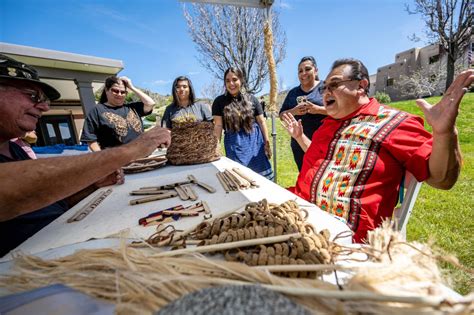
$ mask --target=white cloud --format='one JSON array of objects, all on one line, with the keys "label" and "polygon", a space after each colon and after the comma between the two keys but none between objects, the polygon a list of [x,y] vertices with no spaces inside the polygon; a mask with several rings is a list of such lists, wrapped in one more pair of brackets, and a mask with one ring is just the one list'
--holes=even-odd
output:
[{"label": "white cloud", "polygon": [[282,0],[281,2],[280,0],[279,6],[283,9],[292,9],[292,6],[287,2]]},{"label": "white cloud", "polygon": [[159,79],[161,80],[156,80],[151,82],[151,85],[160,86],[168,84],[172,82],[172,80],[163,80]]}]

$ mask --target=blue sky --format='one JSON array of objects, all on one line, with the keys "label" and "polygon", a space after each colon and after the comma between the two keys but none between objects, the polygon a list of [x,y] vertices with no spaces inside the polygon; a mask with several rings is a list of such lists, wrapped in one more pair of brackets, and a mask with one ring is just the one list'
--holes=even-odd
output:
[{"label": "blue sky", "polygon": [[[199,97],[203,88],[215,80],[199,63],[197,50],[190,38],[182,11],[182,3],[177,0],[136,0],[132,1],[72,0],[0,0],[0,41],[9,43],[122,60],[126,68],[120,74],[129,76],[137,86],[147,88],[161,94],[170,94],[172,80],[179,75],[186,75],[190,77]],[[414,43],[407,38],[413,33],[423,35],[423,24],[419,16],[407,14],[404,9],[404,3],[412,4],[410,0],[274,0],[274,8],[280,13],[280,22],[287,36],[286,58],[278,67],[277,72],[284,89],[298,85],[297,64],[301,56],[312,55],[316,58],[322,78],[326,76],[332,62],[337,58],[353,57],[363,60],[371,74],[376,72],[377,68],[393,62],[396,53],[418,46],[425,46],[424,42]],[[267,86],[261,93],[268,93]]]}]

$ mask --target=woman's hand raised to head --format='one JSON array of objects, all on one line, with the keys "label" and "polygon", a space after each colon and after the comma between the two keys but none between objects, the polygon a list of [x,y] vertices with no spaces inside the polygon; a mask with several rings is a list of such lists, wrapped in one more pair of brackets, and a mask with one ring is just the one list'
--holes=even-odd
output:
[{"label": "woman's hand raised to head", "polygon": [[129,78],[125,76],[121,76],[119,79],[122,81],[126,88],[131,89],[129,90],[134,90],[135,88],[130,78]]}]

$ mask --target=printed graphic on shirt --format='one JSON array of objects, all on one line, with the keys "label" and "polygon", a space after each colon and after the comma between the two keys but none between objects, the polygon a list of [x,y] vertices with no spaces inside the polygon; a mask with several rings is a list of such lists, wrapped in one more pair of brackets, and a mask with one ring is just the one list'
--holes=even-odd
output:
[{"label": "printed graphic on shirt", "polygon": [[127,136],[129,128],[128,129],[129,125],[134,131],[139,132],[141,131],[141,123],[140,119],[134,110],[130,110],[125,119],[119,115],[109,112],[105,112],[101,114],[107,119],[107,121],[112,125],[113,125],[116,133],[119,137],[119,140],[122,141],[122,137]]},{"label": "printed graphic on shirt", "polygon": [[386,137],[407,115],[396,110],[381,106],[379,112],[376,116],[363,115],[355,117],[351,120],[346,121],[336,133],[331,143],[325,160],[318,169],[311,185],[310,200],[324,210],[343,219],[354,231],[357,227],[360,211],[360,205],[359,198],[364,190],[364,186],[375,164],[380,146]]}]

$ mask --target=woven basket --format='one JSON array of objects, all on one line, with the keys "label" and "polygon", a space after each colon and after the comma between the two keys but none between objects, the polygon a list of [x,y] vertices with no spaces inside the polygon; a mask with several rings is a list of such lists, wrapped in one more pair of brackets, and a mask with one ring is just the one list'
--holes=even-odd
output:
[{"label": "woven basket", "polygon": [[211,122],[186,122],[188,123],[176,124],[174,123],[171,132],[171,143],[167,151],[167,158],[169,163],[175,165],[185,165],[205,163],[211,162],[219,159],[221,155],[218,140],[214,133],[214,124]]},{"label": "woven basket", "polygon": [[136,160],[135,160],[123,167],[122,168],[125,174],[133,173],[136,173],[149,171],[163,166],[166,164],[167,160],[164,156],[158,156],[156,157],[149,157]]}]

